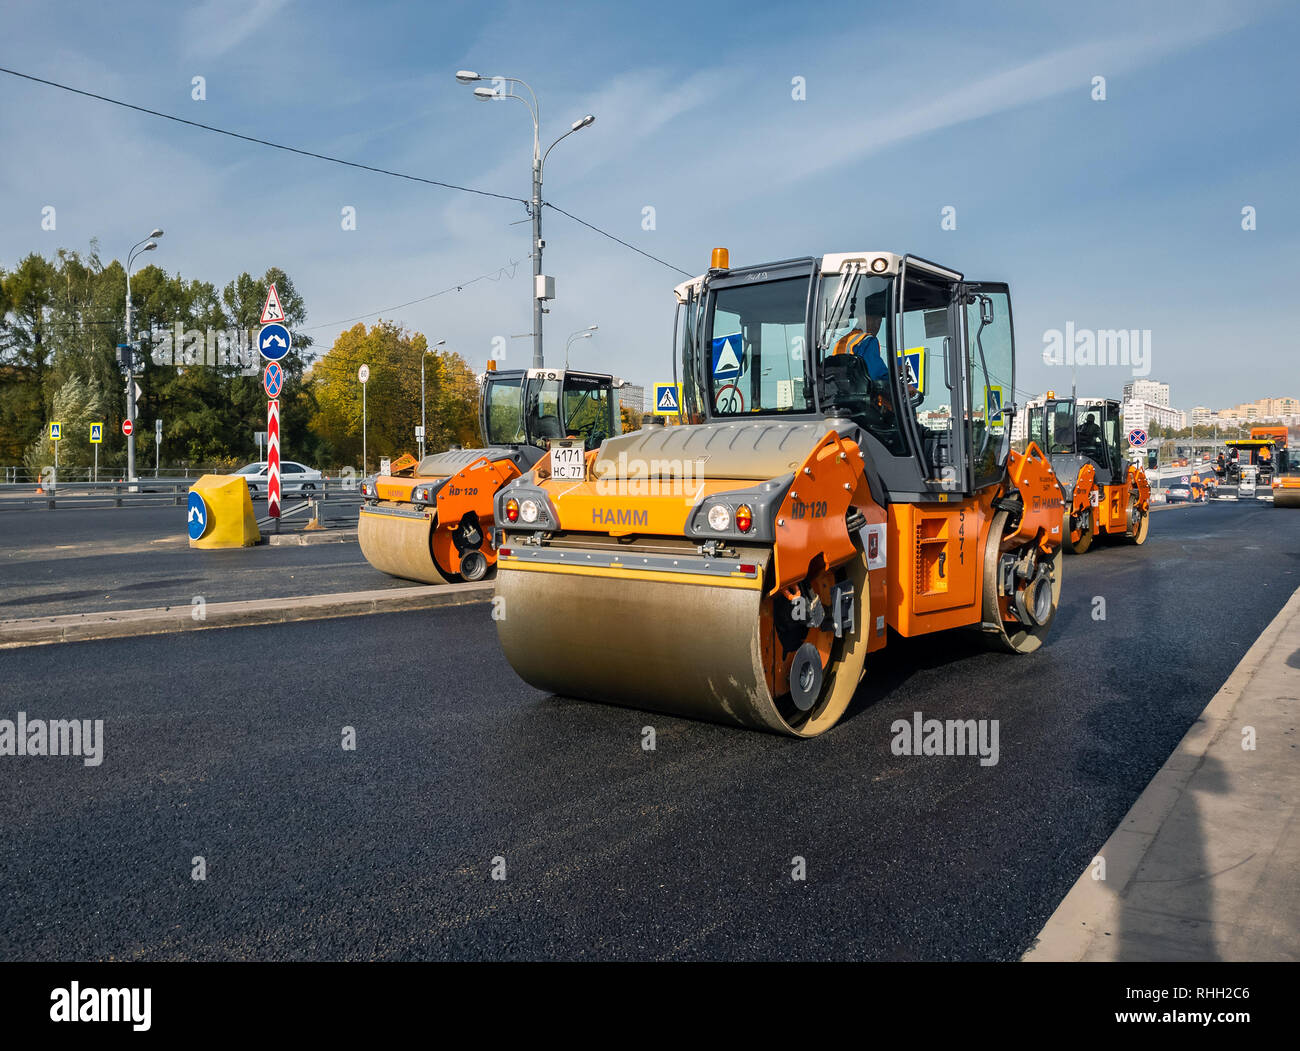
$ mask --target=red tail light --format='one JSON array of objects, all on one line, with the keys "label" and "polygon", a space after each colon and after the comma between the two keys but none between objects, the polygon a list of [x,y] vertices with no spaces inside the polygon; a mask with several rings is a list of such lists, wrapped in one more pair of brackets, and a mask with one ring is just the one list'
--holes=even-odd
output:
[{"label": "red tail light", "polygon": [[738,530],[742,532],[749,532],[752,526],[753,520],[751,508],[747,505],[742,504],[737,509],[735,515],[735,523]]},{"label": "red tail light", "polygon": [[506,504],[506,517],[512,523],[518,521],[519,515],[519,504],[516,499],[510,498]]}]

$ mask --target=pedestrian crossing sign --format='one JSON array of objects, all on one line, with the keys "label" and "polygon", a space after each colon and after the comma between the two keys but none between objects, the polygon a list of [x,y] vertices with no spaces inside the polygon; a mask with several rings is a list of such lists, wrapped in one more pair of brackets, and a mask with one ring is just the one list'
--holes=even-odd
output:
[{"label": "pedestrian crossing sign", "polygon": [[61,440],[61,423],[57,422],[51,422],[49,425],[49,439],[56,442]]},{"label": "pedestrian crossing sign", "polygon": [[656,384],[654,388],[654,414],[661,416],[678,416],[681,412],[681,384],[668,384]]},{"label": "pedestrian crossing sign", "polygon": [[89,441],[93,444],[98,444],[102,443],[102,435],[103,423],[92,423],[89,427]]}]

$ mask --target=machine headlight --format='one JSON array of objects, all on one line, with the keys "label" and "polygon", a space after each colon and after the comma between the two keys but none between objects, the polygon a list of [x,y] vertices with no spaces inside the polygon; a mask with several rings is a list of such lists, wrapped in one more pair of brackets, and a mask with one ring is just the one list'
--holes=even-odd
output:
[{"label": "machine headlight", "polygon": [[721,532],[727,531],[731,524],[731,511],[726,505],[715,504],[708,510],[707,519],[710,527],[716,531]]},{"label": "machine headlight", "polygon": [[525,523],[536,523],[539,517],[539,507],[537,502],[531,499],[524,499],[519,505],[519,516]]}]

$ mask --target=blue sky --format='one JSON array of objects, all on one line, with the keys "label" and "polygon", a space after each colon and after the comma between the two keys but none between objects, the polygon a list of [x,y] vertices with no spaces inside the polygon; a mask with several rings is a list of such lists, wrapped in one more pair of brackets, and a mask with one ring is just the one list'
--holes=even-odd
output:
[{"label": "blue sky", "polygon": [[[1300,12],[1282,3],[927,4],[761,4],[312,3],[296,0],[110,5],[20,1],[7,5],[0,65],[206,123],[374,165],[523,197],[528,194],[532,123],[518,103],[480,103],[453,76],[458,68],[523,77],[541,96],[544,145],[589,111],[598,121],[555,148],[547,167],[545,198],[693,274],[706,267],[711,246],[729,246],[734,265],[859,248],[912,252],[1013,287],[1022,391],[1069,387],[1068,371],[1043,364],[1044,332],[1060,328],[1151,329],[1151,378],[1169,381],[1177,408],[1299,394],[1296,191],[1300,184]],[[527,223],[522,205],[413,184],[243,143],[0,75],[0,265],[98,239],[105,258],[119,256],[157,224],[168,231],[152,262],[212,282],[281,265],[306,297],[317,346],[328,346],[345,319],[376,311],[447,343],[481,368],[497,338],[531,330]],[[574,364],[648,383],[669,378],[675,273],[548,211],[546,267],[559,289],[546,325],[548,362],[559,362],[568,333],[598,323],[596,338],[575,344]],[[1119,394],[1127,368],[1080,369],[1080,394]],[[399,310],[381,310],[504,268],[498,279]],[[514,339],[506,363],[527,365],[531,341]],[[43,206],[57,207],[57,231],[40,230]],[[207,101],[191,100],[193,76],[206,77]],[[342,207],[356,208],[357,230],[341,230]],[[1258,229],[1242,231],[1241,209],[1255,207]],[[1090,98],[1095,75],[1106,77],[1106,101]],[[943,207],[956,208],[957,229],[940,229]],[[806,100],[791,98],[793,77],[806,78]],[[644,207],[655,208],[656,229],[642,230]]]}]

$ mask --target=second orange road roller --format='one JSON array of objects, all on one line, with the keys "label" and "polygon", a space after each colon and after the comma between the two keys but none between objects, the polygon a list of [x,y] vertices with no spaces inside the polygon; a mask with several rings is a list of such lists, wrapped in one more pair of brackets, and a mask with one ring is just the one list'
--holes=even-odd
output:
[{"label": "second orange road roller", "polygon": [[1121,405],[1116,400],[1059,398],[1049,390],[1043,406],[1033,406],[1028,410],[1027,435],[1048,455],[1065,494],[1067,510],[1065,548],[1073,554],[1084,554],[1099,535],[1122,539],[1137,546],[1145,543],[1149,529],[1150,487],[1144,469],[1125,457],[1126,438],[1121,420]]},{"label": "second orange road roller", "polygon": [[410,470],[368,477],[363,482],[357,534],[362,552],[371,565],[390,575],[431,584],[482,580],[495,570],[497,558],[492,543],[493,497],[503,485],[529,471],[551,455],[551,446],[564,447],[566,456],[581,462],[583,454],[616,432],[617,412],[610,375],[543,368],[499,372],[490,361],[480,396],[480,424],[486,448],[455,449],[426,456]]},{"label": "second orange road roller", "polygon": [[653,426],[609,439],[586,455],[583,471],[567,479],[521,476],[496,494],[498,634],[508,661],[527,682],[552,693],[677,714],[800,737],[818,736],[840,719],[863,678],[868,654],[884,648],[891,634],[916,637],[967,628],[1002,650],[1024,655],[1039,648],[1056,615],[1062,580],[1063,495],[1047,456],[1032,443],[1022,455],[1009,444],[1015,369],[1010,295],[1006,284],[971,281],[956,271],[911,255],[875,252],[833,254],[733,269],[719,248],[707,273],[678,286],[674,366],[682,394],[683,426]]}]

